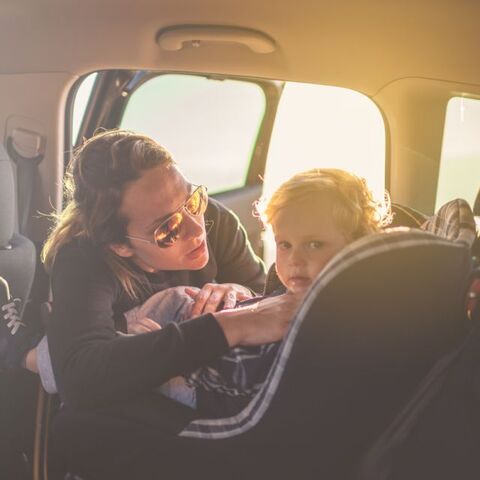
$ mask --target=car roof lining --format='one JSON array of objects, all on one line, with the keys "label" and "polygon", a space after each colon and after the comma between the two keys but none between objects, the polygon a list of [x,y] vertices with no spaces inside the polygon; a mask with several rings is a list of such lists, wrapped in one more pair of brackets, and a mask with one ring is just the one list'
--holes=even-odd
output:
[{"label": "car roof lining", "polygon": [[[473,61],[480,38],[477,20],[480,16],[480,3],[466,0],[418,0],[414,2],[389,2],[366,0],[311,1],[307,0],[264,2],[253,0],[212,0],[207,3],[194,0],[85,0],[81,2],[65,2],[61,0],[4,0],[0,9],[0,73],[69,72],[76,75],[107,68],[128,68],[169,71],[202,72],[301,81],[348,87],[372,96],[388,83],[407,76],[476,84],[480,83],[480,64]],[[210,43],[200,48],[186,48],[176,51],[163,50],[156,42],[157,33],[163,29],[183,24],[194,25],[225,25],[253,29],[272,38],[277,47],[273,53],[255,53],[244,45],[233,43]]]}]

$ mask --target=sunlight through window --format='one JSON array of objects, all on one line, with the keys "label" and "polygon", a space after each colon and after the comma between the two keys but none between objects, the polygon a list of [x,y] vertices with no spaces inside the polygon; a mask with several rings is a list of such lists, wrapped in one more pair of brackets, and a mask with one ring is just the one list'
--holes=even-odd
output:
[{"label": "sunlight through window", "polygon": [[[385,185],[385,131],[382,117],[376,105],[367,97],[357,92],[343,88],[297,83],[287,83],[281,97],[268,155],[263,194],[267,198],[284,181],[297,172],[317,167],[328,167],[344,169],[364,177],[378,198],[383,196]],[[265,259],[269,265],[273,261],[274,249],[272,236],[268,232],[265,236]]]}]

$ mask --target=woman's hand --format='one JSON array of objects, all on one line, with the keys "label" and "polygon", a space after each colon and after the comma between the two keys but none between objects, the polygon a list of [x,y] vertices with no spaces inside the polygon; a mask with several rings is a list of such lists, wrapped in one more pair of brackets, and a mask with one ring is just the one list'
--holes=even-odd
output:
[{"label": "woman's hand", "polygon": [[215,313],[214,315],[222,328],[228,343],[231,348],[237,345],[251,346],[274,342],[281,340],[286,332],[290,323],[300,304],[302,296],[292,294],[288,293],[283,295],[267,298],[253,305],[239,308],[232,310],[225,310]]},{"label": "woman's hand", "polygon": [[218,284],[212,283],[207,283],[200,290],[187,287],[184,291],[194,299],[194,303],[191,312],[191,318],[206,313],[212,313],[217,311],[220,304],[223,302],[223,309],[233,308],[237,302],[251,298],[252,294],[248,288],[237,284],[231,283]]},{"label": "woman's hand", "polygon": [[130,334],[137,334],[146,333],[157,330],[161,329],[160,325],[148,317],[138,318],[134,317],[132,318],[127,317],[127,332]]}]

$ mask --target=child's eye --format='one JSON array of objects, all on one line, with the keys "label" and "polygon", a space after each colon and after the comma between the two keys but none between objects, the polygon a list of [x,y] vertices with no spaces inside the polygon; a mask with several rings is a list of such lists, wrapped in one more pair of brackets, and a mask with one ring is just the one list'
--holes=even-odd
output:
[{"label": "child's eye", "polygon": [[283,241],[281,241],[277,243],[277,249],[282,250],[286,250],[290,248],[291,246],[289,242]]},{"label": "child's eye", "polygon": [[308,245],[310,249],[314,249],[314,250],[322,248],[324,244],[324,242],[320,241],[310,241]]}]

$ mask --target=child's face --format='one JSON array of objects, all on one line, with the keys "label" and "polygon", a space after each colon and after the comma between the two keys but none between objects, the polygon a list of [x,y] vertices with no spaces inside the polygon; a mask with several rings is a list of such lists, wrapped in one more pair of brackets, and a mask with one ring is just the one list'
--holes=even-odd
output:
[{"label": "child's face", "polygon": [[280,210],[272,223],[276,244],[276,269],[280,280],[287,289],[294,293],[304,293],[333,256],[349,243],[350,241],[337,226],[332,218],[330,204],[324,201],[305,199]]}]

